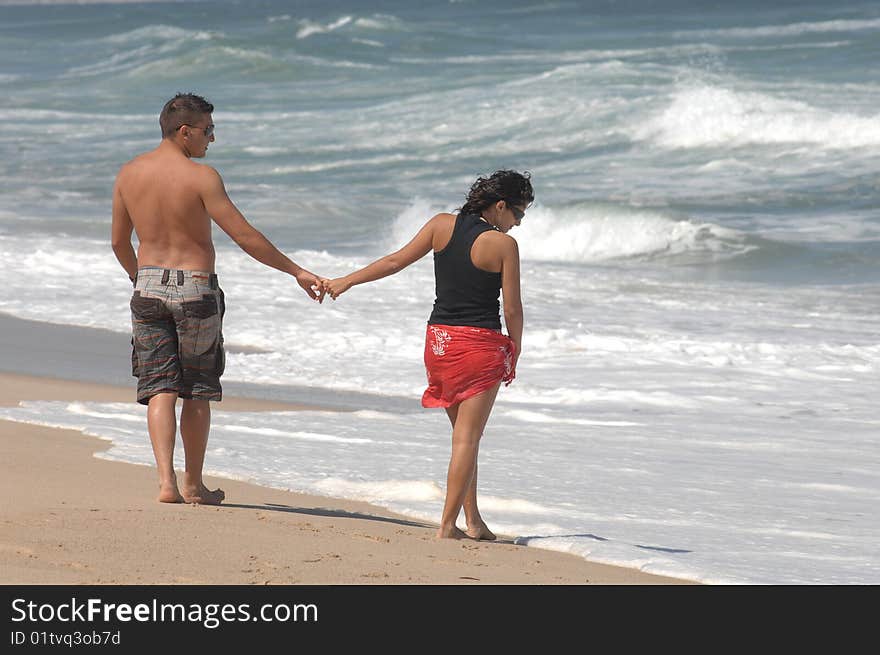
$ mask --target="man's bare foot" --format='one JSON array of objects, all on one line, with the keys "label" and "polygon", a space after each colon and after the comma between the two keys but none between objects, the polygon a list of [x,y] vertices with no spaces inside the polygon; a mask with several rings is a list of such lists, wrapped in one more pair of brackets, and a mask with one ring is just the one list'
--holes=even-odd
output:
[{"label": "man's bare foot", "polygon": [[445,528],[443,527],[439,528],[436,534],[436,538],[441,539],[447,538],[450,539],[463,539],[468,538],[467,534],[455,526],[450,527],[452,528]]},{"label": "man's bare foot", "polygon": [[222,489],[209,490],[202,484],[197,487],[191,488],[184,488],[183,499],[186,503],[212,505],[220,505],[225,499],[225,494]]},{"label": "man's bare foot", "polygon": [[156,501],[166,503],[182,503],[184,500],[177,487],[176,483],[170,483],[166,484],[160,484],[160,491]]},{"label": "man's bare foot", "polygon": [[495,534],[491,532],[484,522],[469,528],[464,533],[469,537],[476,540],[494,540],[497,538]]}]

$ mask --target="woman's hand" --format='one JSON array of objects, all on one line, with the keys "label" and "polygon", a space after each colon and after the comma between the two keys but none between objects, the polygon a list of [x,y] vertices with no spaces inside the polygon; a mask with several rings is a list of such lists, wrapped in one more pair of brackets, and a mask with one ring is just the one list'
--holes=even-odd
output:
[{"label": "woman's hand", "polygon": [[343,293],[351,288],[352,284],[347,277],[338,278],[331,280],[325,278],[321,280],[322,286],[325,292],[330,294],[331,298],[335,300]]}]

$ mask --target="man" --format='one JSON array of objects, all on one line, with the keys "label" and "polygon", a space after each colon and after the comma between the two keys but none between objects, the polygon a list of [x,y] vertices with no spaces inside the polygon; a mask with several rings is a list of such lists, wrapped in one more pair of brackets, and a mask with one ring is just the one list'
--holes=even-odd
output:
[{"label": "man", "polygon": [[[226,498],[223,490],[207,490],[201,477],[211,419],[209,401],[222,398],[220,380],[225,364],[222,329],[225,302],[214,271],[215,255],[211,232],[211,219],[242,249],[261,263],[291,275],[311,299],[322,302],[324,294],[319,278],[285,256],[264,235],[252,227],[228,197],[221,177],[214,168],[191,161],[205,156],[210,143],[214,142],[213,105],[195,94],[179,94],[166,103],[159,118],[163,138],[159,146],[121,166],[114,184],[112,210],[112,245],[115,255],[135,285],[131,303],[133,334],[132,372],[138,379],[137,401],[148,406],[148,428],[159,475],[159,502],[219,504]],[[179,426],[186,456],[183,483],[179,489],[172,461],[177,430],[175,409],[178,397],[184,398]],[[136,232],[139,243],[137,255],[132,245],[132,231]]]}]

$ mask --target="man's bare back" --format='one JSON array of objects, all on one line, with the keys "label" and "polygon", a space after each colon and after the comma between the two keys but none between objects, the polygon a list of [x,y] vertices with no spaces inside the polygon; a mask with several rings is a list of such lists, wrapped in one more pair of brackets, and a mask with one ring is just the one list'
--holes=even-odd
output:
[{"label": "man's bare back", "polygon": [[203,195],[210,186],[213,169],[193,162],[169,143],[164,142],[158,148],[137,157],[122,167],[117,180],[117,190],[139,240],[137,259],[139,267],[154,266],[163,268],[214,272],[215,255],[211,230],[211,219],[206,210]]}]

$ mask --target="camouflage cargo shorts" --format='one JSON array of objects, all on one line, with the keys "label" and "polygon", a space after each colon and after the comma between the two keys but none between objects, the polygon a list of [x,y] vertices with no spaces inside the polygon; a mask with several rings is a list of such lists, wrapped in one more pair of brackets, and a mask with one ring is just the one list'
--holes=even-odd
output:
[{"label": "camouflage cargo shorts", "polygon": [[208,272],[142,267],[138,271],[130,304],[132,319],[132,374],[138,378],[137,401],[146,405],[157,393],[176,392],[178,397],[219,401],[223,398],[220,378],[226,366],[222,332],[222,322],[225,311],[224,295],[219,286],[216,274]]}]

